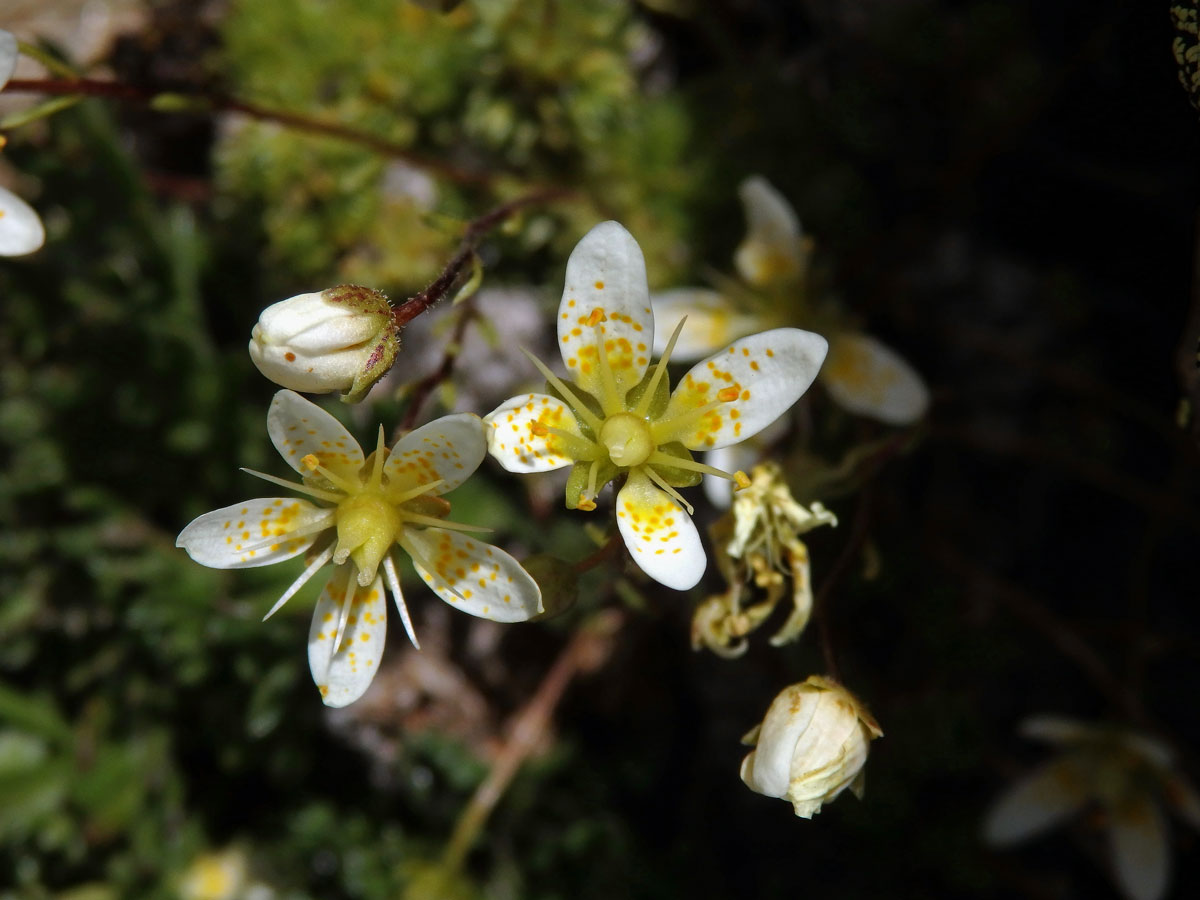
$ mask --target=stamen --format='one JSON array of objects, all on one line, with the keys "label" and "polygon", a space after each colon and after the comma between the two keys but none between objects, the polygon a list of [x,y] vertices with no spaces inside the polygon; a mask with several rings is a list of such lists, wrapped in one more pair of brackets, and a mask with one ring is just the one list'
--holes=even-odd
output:
[{"label": "stamen", "polygon": [[[656,449],[647,460],[647,463],[708,474],[738,483],[739,487],[750,486],[748,478],[745,485],[741,485],[736,474],[732,474],[700,462],[672,456]],[[744,479],[744,473],[740,473]]]},{"label": "stamen", "polygon": [[551,372],[539,359],[528,351],[522,348],[522,352],[526,355],[544,377],[562,396],[570,405],[573,412],[577,418],[582,418],[594,432],[599,432],[602,422],[595,414],[591,412],[565,383]]},{"label": "stamen", "polygon": [[674,440],[682,440],[693,427],[695,423],[723,405],[723,401],[717,400],[677,414],[669,418],[665,418],[650,422],[651,434],[658,445]]},{"label": "stamen", "polygon": [[736,490],[743,490],[749,488],[752,483],[750,479],[744,471],[739,470],[734,473],[734,478],[736,486]]},{"label": "stamen", "polygon": [[362,485],[338,475],[321,464],[318,457],[314,454],[308,454],[301,459],[301,463],[312,472],[318,473],[348,494],[355,494],[361,491]]},{"label": "stamen", "polygon": [[243,467],[239,470],[261,479],[319,499],[331,502],[338,502],[345,498],[343,494],[322,490],[293,482],[251,469]]},{"label": "stamen", "polygon": [[616,381],[608,355],[604,333],[598,322],[607,321],[603,314],[600,310],[593,310],[588,322],[594,325],[593,329],[603,390],[603,395],[600,399],[602,408],[606,414],[610,416],[625,411],[624,400],[617,388]]},{"label": "stamen", "polygon": [[642,467],[642,471],[659,487],[668,494],[687,511],[689,515],[694,515],[694,507],[683,498],[679,493],[651,468],[647,467]]},{"label": "stamen", "polygon": [[569,458],[579,461],[588,461],[598,457],[599,451],[592,442],[587,441],[587,439],[559,428],[545,425],[538,421],[530,422],[530,430],[535,436],[542,437],[553,435],[561,440],[566,444]]},{"label": "stamen", "polygon": [[331,520],[335,515],[335,511],[330,509],[319,519],[308,525],[283,534],[272,534],[267,537],[253,543],[242,545],[243,552],[248,551],[256,551],[265,547],[303,537],[326,530],[332,526]]},{"label": "stamen", "polygon": [[401,511],[401,516],[406,524],[416,524],[441,528],[468,533],[492,533],[494,529],[483,526],[469,525],[420,514]]},{"label": "stamen", "polygon": [[680,321],[675,328],[659,361],[656,366],[646,390],[633,413],[644,418],[653,399],[658,384],[665,373],[669,359],[678,338],[686,321],[686,315]]},{"label": "stamen", "polygon": [[387,452],[385,444],[385,435],[383,427],[381,423],[378,433],[377,445],[374,455],[374,463],[370,478],[369,485],[371,489],[378,490],[382,483],[383,469]]},{"label": "stamen", "polygon": [[[595,459],[591,464],[589,468],[588,486],[585,493],[581,496],[580,500],[577,504],[577,508],[585,509],[583,511],[593,511],[596,507],[594,500],[596,493],[596,484],[600,459]],[[588,505],[584,505],[585,501]]]},{"label": "stamen", "polygon": [[349,616],[349,611],[357,594],[357,590],[352,583],[351,579],[347,578],[345,583],[339,610],[339,616],[331,659],[335,656],[340,648]]},{"label": "stamen", "polygon": [[399,614],[406,632],[414,647],[419,650],[420,646],[415,634],[410,615],[403,597],[400,582],[392,555],[390,553],[384,557],[383,564],[384,574],[388,587],[392,594]]},{"label": "stamen", "polygon": [[409,554],[418,569],[418,575],[423,571],[432,580],[466,603],[466,598],[446,580],[440,577],[437,571],[403,534],[397,543]]},{"label": "stamen", "polygon": [[398,505],[413,499],[424,494],[430,493],[445,483],[445,479],[438,479],[435,481],[416,486],[393,497],[389,497],[388,502],[394,505]]},{"label": "stamen", "polygon": [[314,574],[329,561],[333,554],[333,546],[330,545],[315,558],[293,582],[263,618],[264,622],[272,616],[311,579]]}]

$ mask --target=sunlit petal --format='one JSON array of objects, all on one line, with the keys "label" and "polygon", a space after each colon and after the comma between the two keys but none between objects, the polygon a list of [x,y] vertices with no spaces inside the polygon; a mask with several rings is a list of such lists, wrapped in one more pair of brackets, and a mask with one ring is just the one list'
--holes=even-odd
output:
[{"label": "sunlit petal", "polygon": [[728,299],[718,292],[700,288],[680,288],[651,295],[651,302],[657,326],[653,346],[655,357],[662,354],[676,325],[686,316],[686,323],[672,351],[671,361],[688,362],[699,359],[725,347],[735,339],[759,330],[763,327],[757,317],[738,311]]},{"label": "sunlit petal", "polygon": [[1144,793],[1129,797],[1119,806],[1109,810],[1109,835],[1116,878],[1124,894],[1134,900],[1157,900],[1164,895],[1168,881],[1170,864],[1167,825],[1161,811],[1153,800]]},{"label": "sunlit petal", "polygon": [[686,590],[698,583],[706,568],[706,556],[698,532],[691,518],[672,497],[657,487],[639,471],[634,470],[617,496],[618,527],[635,563],[649,576],[663,585],[678,590]]},{"label": "sunlit petal", "polygon": [[[675,388],[665,414],[655,426],[655,436],[660,442],[678,440],[691,450],[707,450],[734,444],[758,433],[790,408],[812,383],[825,357],[827,342],[820,335],[792,328],[780,328],[742,338],[723,351],[695,365]],[[705,407],[712,407],[701,416],[693,412]]]},{"label": "sunlit petal", "polygon": [[312,473],[301,462],[304,457],[311,454],[316,456],[322,466],[345,478],[354,479],[363,465],[364,456],[358,444],[343,425],[329,413],[293,391],[281,390],[275,394],[268,412],[267,425],[272,442],[286,462],[298,472],[307,475]]},{"label": "sunlit petal", "polygon": [[316,541],[325,524],[332,528],[334,511],[316,506],[305,500],[290,498],[261,498],[247,501],[201,515],[184,528],[178,536],[176,545],[186,550],[193,560],[205,566],[224,569],[259,567],[287,560],[304,552]]},{"label": "sunlit petal", "polygon": [[1088,790],[1088,778],[1070,758],[1064,758],[1052,762],[1011,786],[999,799],[985,819],[983,834],[986,843],[999,846],[1015,843],[1051,828],[1073,814],[1083,806]]},{"label": "sunlit petal", "polygon": [[[359,698],[366,690],[377,671],[386,636],[386,608],[382,578],[377,576],[368,587],[362,587],[351,577],[356,571],[352,564],[339,566],[317,600],[309,635],[308,652],[311,672],[325,704],[332,707],[343,707]],[[339,643],[336,648],[339,626],[344,620]]]},{"label": "sunlit petal", "polygon": [[508,471],[524,473],[548,471],[570,465],[574,460],[572,449],[563,437],[550,431],[551,427],[583,439],[575,418],[568,406],[556,398],[539,394],[527,394],[510,399],[484,418],[489,453]]},{"label": "sunlit petal", "polygon": [[746,237],[735,252],[735,265],[745,281],[756,286],[764,286],[797,278],[804,269],[804,255],[800,223],[791,205],[768,181],[760,176],[754,176],[745,180],[739,188],[748,228]]},{"label": "sunlit petal", "polygon": [[598,353],[604,352],[613,374],[618,392],[622,395],[639,382],[647,368],[654,336],[654,319],[650,303],[644,259],[638,244],[626,229],[616,222],[608,221],[595,226],[578,244],[568,260],[564,291],[559,309],[558,330],[559,347],[570,378],[594,396],[604,396],[606,391]]},{"label": "sunlit petal", "polygon": [[522,622],[542,611],[541,594],[536,583],[514,558],[502,550],[458,532],[437,528],[407,529],[401,544],[411,555],[418,574],[444,600],[462,612],[499,622]]},{"label": "sunlit petal", "polygon": [[433,490],[433,494],[439,495],[454,489],[476,470],[486,454],[486,442],[483,423],[475,414],[463,413],[441,417],[409,433],[394,446],[385,466],[385,473],[394,485],[418,485],[440,480],[444,483]]},{"label": "sunlit petal", "polygon": [[19,256],[33,253],[43,245],[45,238],[45,231],[39,216],[33,208],[22,199],[7,189],[0,187],[0,256]]},{"label": "sunlit petal", "polygon": [[848,411],[873,418],[892,425],[906,425],[916,421],[924,415],[929,405],[929,391],[920,375],[899,355],[876,339],[865,334],[845,333],[833,338],[829,349],[828,360],[821,372],[821,381],[835,401]]}]

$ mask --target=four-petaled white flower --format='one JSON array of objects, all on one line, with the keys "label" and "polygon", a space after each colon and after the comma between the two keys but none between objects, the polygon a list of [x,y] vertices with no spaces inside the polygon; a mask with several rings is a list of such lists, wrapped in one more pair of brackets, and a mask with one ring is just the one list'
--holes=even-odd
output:
[{"label": "four-petaled white flower", "polygon": [[473,413],[445,416],[409,433],[388,451],[381,426],[375,451],[368,458],[346,429],[331,415],[294,392],[278,391],[268,412],[268,432],[279,453],[303,478],[302,485],[257,472],[249,473],[307,495],[318,502],[288,498],[255,499],[202,515],[183,529],[177,541],[197,562],[219,569],[265,566],[307,553],[308,565],[267,614],[272,615],[323,566],[331,561],[336,568],[317,601],[309,636],[309,663],[326,705],[343,706],[362,696],[375,674],[385,639],[384,581],[390,590],[410,639],[417,645],[397,574],[395,545],[409,554],[419,575],[444,600],[467,613],[501,622],[524,621],[542,610],[539,587],[514,558],[503,551],[462,533],[487,530],[443,520],[451,507],[441,496],[458,486],[476,470],[486,453],[482,423]]},{"label": "four-petaled white flower", "polygon": [[739,190],[748,224],[748,233],[735,252],[735,265],[745,285],[728,279],[720,291],[684,287],[652,296],[656,317],[672,324],[685,316],[689,319],[674,350],[680,360],[698,359],[744,334],[802,321],[831,336],[828,359],[819,377],[833,399],[846,410],[894,425],[912,424],[923,416],[929,404],[929,392],[919,374],[902,357],[876,339],[820,315],[807,304],[809,247],[794,210],[783,196],[760,175],[745,179]]},{"label": "four-petaled white flower", "polygon": [[1144,735],[1110,726],[1096,726],[1046,715],[1027,720],[1020,728],[1025,736],[1058,745],[1059,755],[1009,788],[994,805],[984,822],[984,838],[990,845],[1003,846],[1017,843],[1051,828],[1095,803],[1104,811],[1115,879],[1122,893],[1133,900],[1156,900],[1164,895],[1169,880],[1170,856],[1167,824],[1161,808],[1164,803],[1192,825],[1200,830],[1200,797],[1176,770],[1174,757],[1169,748]]},{"label": "four-petaled white flower", "polygon": [[827,343],[821,336],[788,327],[746,337],[694,366],[671,394],[665,371],[675,338],[668,342],[657,365],[649,364],[655,334],[643,255],[630,233],[614,221],[593,227],[570,255],[558,318],[559,347],[572,383],[554,376],[545,365],[533,359],[556,395],[534,393],[515,397],[486,416],[489,451],[508,471],[543,472],[574,464],[567,490],[567,507],[592,510],[598,490],[619,475],[626,478],[616,497],[618,527],[635,561],[651,578],[680,591],[698,583],[707,562],[697,531],[685,509],[692,510],[674,488],[696,484],[703,472],[746,483],[745,476],[721,472],[693,460],[690,452],[729,446],[752,436],[784,413],[809,387],[826,355]]}]

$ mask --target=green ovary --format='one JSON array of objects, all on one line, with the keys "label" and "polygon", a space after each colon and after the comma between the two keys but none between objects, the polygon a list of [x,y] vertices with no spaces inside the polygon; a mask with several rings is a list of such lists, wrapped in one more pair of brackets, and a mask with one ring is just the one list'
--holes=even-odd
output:
[{"label": "green ovary", "polygon": [[336,516],[338,543],[334,558],[335,563],[342,563],[349,556],[359,570],[359,583],[364,586],[371,583],[383,558],[396,539],[402,524],[402,518],[397,508],[376,492],[367,491],[348,498],[338,505]]},{"label": "green ovary", "polygon": [[599,435],[600,442],[607,451],[610,459],[617,467],[631,467],[640,465],[647,460],[656,448],[648,423],[642,418],[630,413],[619,413],[608,418],[602,425]]}]

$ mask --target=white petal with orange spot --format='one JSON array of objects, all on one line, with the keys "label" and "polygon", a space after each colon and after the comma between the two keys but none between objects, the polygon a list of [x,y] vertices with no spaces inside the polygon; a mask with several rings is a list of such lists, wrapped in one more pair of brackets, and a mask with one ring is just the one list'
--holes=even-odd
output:
[{"label": "white petal with orange spot", "polygon": [[419,485],[441,480],[445,483],[430,492],[436,495],[446,493],[458,486],[477,469],[486,454],[487,449],[483,423],[477,415],[467,413],[442,417],[411,432],[400,440],[392,450],[385,467],[385,473],[394,485]]},{"label": "white petal with orange spot", "polygon": [[[323,523],[333,527],[334,510],[318,507],[306,500],[291,498],[263,498],[248,501],[204,514],[192,521],[178,536],[176,546],[185,549],[196,562],[214,568],[228,569],[265,566],[295,557],[311,547],[321,533]],[[299,531],[298,537],[287,537]]]},{"label": "white petal with orange spot", "polygon": [[616,497],[618,527],[633,559],[646,574],[663,585],[678,590],[686,590],[698,583],[706,568],[706,556],[697,530],[690,517],[671,496],[658,488],[644,475],[635,469]]},{"label": "white petal with orange spot", "polygon": [[929,392],[920,375],[897,353],[873,337],[857,333],[845,333],[834,337],[830,346],[827,363],[821,373],[822,383],[836,402],[849,412],[870,417],[892,425],[907,425],[923,417],[929,405]]},{"label": "white petal with orange spot", "polygon": [[812,383],[825,357],[827,342],[821,335],[792,328],[780,328],[742,338],[724,350],[695,365],[679,383],[672,394],[668,408],[655,427],[655,436],[660,443],[677,439],[691,450],[708,450],[730,445],[755,435],[789,409]]},{"label": "white petal with orange spot", "polygon": [[763,286],[796,278],[802,273],[805,261],[800,223],[791,205],[768,181],[760,176],[754,176],[745,180],[739,188],[748,228],[746,237],[735,252],[735,264],[742,277],[752,285]]},{"label": "white petal with orange spot", "polygon": [[558,313],[558,333],[559,347],[570,378],[590,393],[599,397],[605,394],[599,352],[605,353],[621,396],[640,381],[649,364],[654,337],[654,318],[650,303],[644,257],[632,235],[617,222],[609,221],[596,226],[579,242],[568,260],[564,290]]},{"label": "white petal with orange spot", "polygon": [[36,211],[20,197],[0,186],[0,256],[19,256],[33,253],[43,245],[45,238],[44,227]]},{"label": "white petal with orange spot", "polygon": [[523,473],[548,471],[572,464],[574,458],[562,437],[544,429],[552,428],[567,432],[584,440],[574,416],[566,404],[554,397],[531,393],[510,399],[484,418],[489,453],[508,471]]},{"label": "white petal with orange spot", "polygon": [[[309,634],[308,653],[311,672],[326,706],[343,707],[357,699],[366,691],[378,668],[386,637],[386,608],[382,578],[378,575],[368,587],[362,587],[351,577],[357,572],[352,564],[339,566],[326,585],[317,602]],[[335,651],[340,623],[344,619],[340,643]]]},{"label": "white petal with orange spot", "polygon": [[686,315],[686,321],[671,354],[671,361],[689,362],[706,356],[726,346],[733,340],[763,328],[757,317],[738,311],[726,297],[715,291],[699,288],[680,288],[652,295],[651,302],[657,322],[653,350],[656,357],[663,353],[676,326]]},{"label": "white petal with orange spot", "polygon": [[407,528],[400,544],[409,552],[419,575],[441,598],[457,609],[475,616],[499,622],[522,622],[542,611],[541,594],[536,583],[514,558],[502,550],[458,532],[433,527],[421,530]]},{"label": "white petal with orange spot", "polygon": [[298,472],[307,476],[312,473],[300,461],[309,454],[315,455],[322,465],[345,478],[356,479],[365,458],[359,445],[343,425],[332,415],[293,391],[281,390],[275,394],[268,412],[267,425],[271,441],[287,463]]},{"label": "white petal with orange spot", "polygon": [[1159,807],[1149,796],[1142,794],[1129,797],[1119,806],[1109,809],[1109,834],[1116,877],[1125,894],[1134,900],[1157,900],[1165,894],[1169,876],[1170,863],[1167,825]]}]

